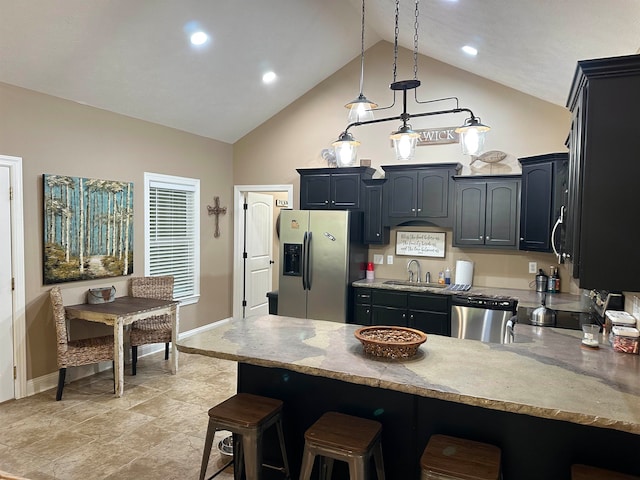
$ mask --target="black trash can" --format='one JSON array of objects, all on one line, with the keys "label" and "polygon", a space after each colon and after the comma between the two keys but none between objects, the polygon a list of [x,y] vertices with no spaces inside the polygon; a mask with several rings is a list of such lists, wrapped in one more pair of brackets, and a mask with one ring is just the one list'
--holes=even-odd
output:
[{"label": "black trash can", "polygon": [[276,315],[277,315],[278,307],[278,290],[270,292],[267,293],[267,294],[269,306],[269,314]]}]

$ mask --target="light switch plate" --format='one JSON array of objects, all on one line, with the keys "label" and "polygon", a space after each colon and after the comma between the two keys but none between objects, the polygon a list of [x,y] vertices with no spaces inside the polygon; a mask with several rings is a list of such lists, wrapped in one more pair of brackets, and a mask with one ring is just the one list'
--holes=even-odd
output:
[{"label": "light switch plate", "polygon": [[383,255],[379,254],[374,254],[373,259],[373,263],[376,264],[381,265],[384,263],[384,259]]},{"label": "light switch plate", "polygon": [[538,269],[537,268],[537,262],[529,262],[529,269],[528,273],[533,274],[537,273]]},{"label": "light switch plate", "polygon": [[395,263],[392,261],[394,260],[393,255],[388,255],[387,258],[387,264],[391,265],[391,264]]}]

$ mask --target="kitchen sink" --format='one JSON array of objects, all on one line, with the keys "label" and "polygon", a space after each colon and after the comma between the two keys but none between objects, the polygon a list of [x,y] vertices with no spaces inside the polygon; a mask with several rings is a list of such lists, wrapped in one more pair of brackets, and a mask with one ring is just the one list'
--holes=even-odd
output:
[{"label": "kitchen sink", "polygon": [[407,280],[388,280],[383,283],[388,285],[409,286],[413,287],[436,288],[445,288],[448,286],[445,284],[434,283],[418,282],[414,282],[416,281],[411,282]]}]

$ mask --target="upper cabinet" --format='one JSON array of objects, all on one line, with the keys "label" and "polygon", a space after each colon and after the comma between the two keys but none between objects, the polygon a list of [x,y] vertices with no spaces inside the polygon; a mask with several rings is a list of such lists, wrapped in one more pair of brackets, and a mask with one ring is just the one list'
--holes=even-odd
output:
[{"label": "upper cabinet", "polygon": [[454,177],[455,183],[455,220],[453,230],[453,246],[462,247],[469,247],[516,248],[518,241],[518,214],[520,198],[520,175],[502,175],[500,176],[470,176]]},{"label": "upper cabinet", "polygon": [[335,209],[342,210],[361,209],[363,198],[362,180],[372,178],[375,170],[368,167],[348,167],[346,168],[338,168],[297,169],[300,176],[300,209]]},{"label": "upper cabinet", "polygon": [[453,213],[453,201],[452,176],[457,175],[462,168],[461,164],[454,163],[446,164],[426,164],[404,165],[382,166],[387,180],[384,188],[385,192],[385,202],[387,206],[387,221],[392,226],[418,220],[445,227],[452,225]]},{"label": "upper cabinet", "polygon": [[554,153],[519,159],[522,171],[519,250],[546,252],[559,251],[563,240],[564,231],[563,224],[563,212],[567,205],[568,181],[568,153]]},{"label": "upper cabinet", "polygon": [[580,61],[577,66],[567,104],[572,114],[572,124],[569,136],[569,188],[564,255],[573,276],[579,279],[579,288],[593,288],[614,291],[640,291],[640,276],[637,269],[640,264],[640,249],[638,245],[640,206],[637,186],[640,175],[638,120],[640,105],[640,54],[620,57]]},{"label": "upper cabinet", "polygon": [[390,228],[384,225],[383,217],[384,205],[383,186],[387,179],[363,179],[364,199],[363,243],[367,244],[384,245],[388,244],[390,237]]}]

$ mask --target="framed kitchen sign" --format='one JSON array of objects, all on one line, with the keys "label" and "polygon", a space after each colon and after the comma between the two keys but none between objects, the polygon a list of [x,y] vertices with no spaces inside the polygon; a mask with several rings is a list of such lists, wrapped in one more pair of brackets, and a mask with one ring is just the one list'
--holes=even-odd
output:
[{"label": "framed kitchen sign", "polygon": [[127,275],[131,275],[133,268],[133,183],[127,182],[45,174],[43,174],[43,216],[44,224],[43,283],[48,284]]},{"label": "framed kitchen sign", "polygon": [[426,232],[398,231],[396,239],[396,255],[420,256],[445,258],[445,246],[446,232]]}]

